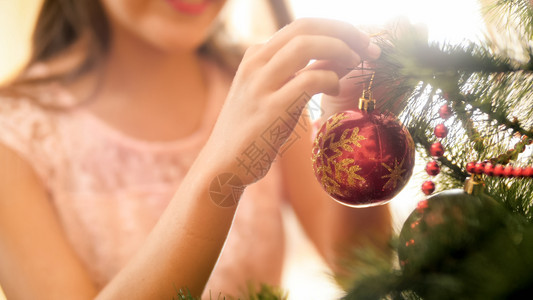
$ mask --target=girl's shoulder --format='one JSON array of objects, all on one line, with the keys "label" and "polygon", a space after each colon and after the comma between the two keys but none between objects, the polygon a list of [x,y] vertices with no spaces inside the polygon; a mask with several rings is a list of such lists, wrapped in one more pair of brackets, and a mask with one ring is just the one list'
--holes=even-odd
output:
[{"label": "girl's shoulder", "polygon": [[38,83],[30,85],[13,85],[0,88],[0,125],[1,131],[0,138],[10,133],[14,134],[16,133],[26,138],[37,137],[36,129],[42,129],[53,122],[54,117],[60,109],[61,105],[60,106],[62,95],[54,88],[54,84],[48,83]]},{"label": "girl's shoulder", "polygon": [[56,115],[58,114],[58,109],[54,108],[52,99],[54,98],[56,93],[51,85],[38,83],[26,86],[16,84],[0,88],[0,144],[12,150],[31,165],[41,178],[46,178],[49,174],[49,163],[53,160],[52,155],[60,155],[50,149],[57,137]]}]

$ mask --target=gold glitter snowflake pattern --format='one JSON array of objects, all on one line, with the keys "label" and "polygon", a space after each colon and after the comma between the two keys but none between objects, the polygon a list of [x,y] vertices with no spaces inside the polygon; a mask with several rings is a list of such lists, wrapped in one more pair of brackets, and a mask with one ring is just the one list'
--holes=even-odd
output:
[{"label": "gold glitter snowflake pattern", "polygon": [[346,158],[341,161],[335,166],[337,171],[337,180],[341,180],[340,176],[339,176],[341,172],[347,174],[348,176],[348,183],[351,185],[355,184],[355,180],[359,180],[365,183],[365,179],[356,173],[357,172],[361,170],[360,166],[354,164],[354,160],[349,158]]},{"label": "gold glitter snowflake pattern", "polygon": [[[335,142],[335,133],[330,132],[342,124],[340,122],[348,117],[343,114],[337,114],[326,123],[325,138],[321,132],[316,138],[314,144],[315,153],[312,158],[313,164],[317,167],[316,172],[319,175],[322,185],[329,194],[343,194],[340,190],[340,186],[338,182],[342,181],[342,175],[346,173],[349,185],[353,185],[357,180],[365,182],[364,178],[356,173],[362,169],[359,165],[355,165],[353,158],[347,158],[337,161],[336,159],[342,155],[343,151],[354,151],[353,146],[360,148],[361,146],[360,141],[365,140],[364,136],[359,135],[359,127],[344,130],[339,140]],[[318,150],[320,142],[325,143],[330,140],[329,149],[335,153],[329,157],[325,155],[324,151]],[[319,159],[321,164],[317,165]],[[335,169],[335,175],[333,171]]]},{"label": "gold glitter snowflake pattern", "polygon": [[395,160],[394,166],[388,166],[387,164],[383,163],[382,164],[383,167],[387,169],[390,173],[381,177],[382,178],[389,178],[389,179],[383,187],[383,189],[390,188],[388,187],[396,188],[398,183],[398,181],[402,181],[402,174],[407,171],[405,170],[407,169],[403,169],[404,160],[403,159],[399,165],[397,160]]}]

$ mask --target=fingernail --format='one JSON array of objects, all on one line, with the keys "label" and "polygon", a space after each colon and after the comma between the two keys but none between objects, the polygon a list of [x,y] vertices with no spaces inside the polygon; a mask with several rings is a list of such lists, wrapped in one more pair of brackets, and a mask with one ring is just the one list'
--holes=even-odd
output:
[{"label": "fingernail", "polygon": [[376,59],[380,57],[381,51],[380,47],[376,45],[377,44],[371,42],[368,47],[367,49],[367,53],[370,59]]}]

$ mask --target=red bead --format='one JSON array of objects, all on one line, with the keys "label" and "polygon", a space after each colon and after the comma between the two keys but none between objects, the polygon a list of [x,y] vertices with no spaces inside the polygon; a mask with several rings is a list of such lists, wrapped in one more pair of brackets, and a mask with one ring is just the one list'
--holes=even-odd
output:
[{"label": "red bead", "polygon": [[531,166],[526,167],[523,171],[522,174],[525,177],[533,177],[533,167]]},{"label": "red bead", "polygon": [[435,184],[431,181],[425,181],[422,185],[422,190],[425,195],[429,195],[433,193],[435,189]]},{"label": "red bead", "polygon": [[473,174],[475,170],[475,162],[469,162],[468,164],[467,162],[466,169],[468,173]]},{"label": "red bead", "polygon": [[439,138],[444,138],[447,136],[448,132],[448,131],[447,127],[443,124],[439,124],[435,127],[434,132],[435,136]]},{"label": "red bead", "polygon": [[411,223],[410,227],[413,229],[415,229],[419,224],[420,223],[419,220],[414,221],[413,223]]},{"label": "red bead", "polygon": [[475,164],[474,173],[477,174],[483,174],[485,166],[485,163],[480,162]]},{"label": "red bead", "polygon": [[499,177],[503,176],[504,172],[504,168],[503,165],[499,164],[497,164],[494,168],[494,176],[498,176]]},{"label": "red bead", "polygon": [[514,177],[518,178],[523,176],[523,169],[521,167],[517,167],[513,169],[512,173],[513,177]]},{"label": "red bead", "polygon": [[447,119],[452,116],[452,112],[450,108],[446,103],[445,105],[441,106],[439,110],[439,115],[441,118],[446,120]]},{"label": "red bead", "polygon": [[504,168],[503,175],[506,177],[512,177],[513,169],[512,165],[508,165]]},{"label": "red bead", "polygon": [[494,174],[494,166],[493,164],[489,162],[490,163],[486,163],[483,171],[484,173],[485,174],[489,176],[493,176]]},{"label": "red bead", "polygon": [[425,198],[424,200],[422,200],[417,203],[417,207],[416,208],[419,213],[423,213],[424,211],[428,206],[428,202]]},{"label": "red bead", "polygon": [[428,162],[426,166],[426,171],[429,175],[434,176],[440,173],[440,167],[438,163],[439,162],[433,161],[429,162]]},{"label": "red bead", "polygon": [[441,157],[444,153],[444,148],[440,142],[435,142],[437,143],[433,143],[430,148],[430,152],[431,156],[437,157]]}]

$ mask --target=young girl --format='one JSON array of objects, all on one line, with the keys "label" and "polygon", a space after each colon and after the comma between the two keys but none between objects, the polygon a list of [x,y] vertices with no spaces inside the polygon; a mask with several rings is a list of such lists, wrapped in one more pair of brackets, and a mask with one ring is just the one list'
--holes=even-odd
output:
[{"label": "young girl", "polygon": [[[342,106],[361,91],[345,78],[349,68],[379,56],[379,50],[367,36],[349,24],[333,20],[305,19],[295,21],[272,36],[266,43],[252,46],[246,52],[235,74],[228,71],[228,50],[215,45],[215,21],[225,0],[45,0],[35,29],[33,58],[20,78],[2,90],[0,102],[0,222],[0,283],[9,299],[125,299],[170,299],[180,287],[189,289],[193,295],[238,295],[248,282],[279,285],[283,259],[283,236],[280,209],[283,200],[291,204],[308,235],[334,271],[343,271],[338,263],[354,246],[369,240],[384,246],[390,231],[388,207],[350,209],[331,200],[316,183],[310,161],[310,141],[306,120],[296,118],[311,94],[327,93],[322,102]],[[281,1],[271,1],[280,10]]]}]

